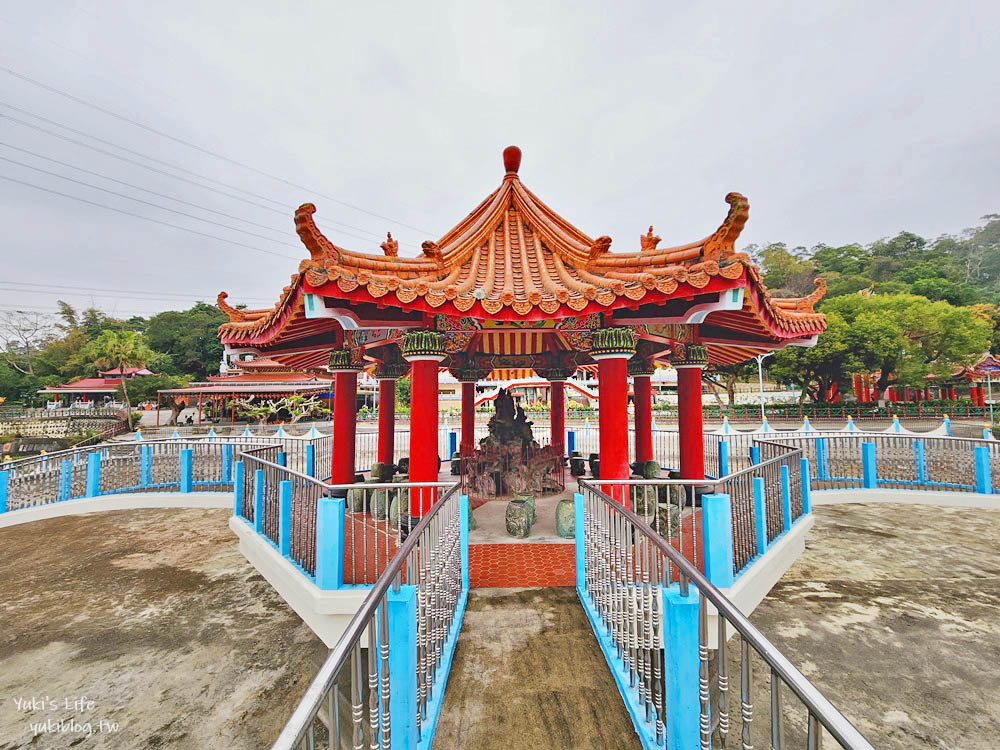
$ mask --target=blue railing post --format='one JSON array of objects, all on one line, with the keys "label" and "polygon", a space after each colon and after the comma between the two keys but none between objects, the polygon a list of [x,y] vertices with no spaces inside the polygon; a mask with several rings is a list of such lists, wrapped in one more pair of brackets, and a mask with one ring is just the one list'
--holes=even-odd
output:
[{"label": "blue railing post", "polygon": [[470,509],[468,497],[462,494],[459,498],[460,532],[460,560],[461,580],[462,590],[469,590],[469,517]]},{"label": "blue railing post", "polygon": [[943,419],[943,424],[945,428],[945,433],[948,437],[952,435],[950,418],[947,414]]},{"label": "blue railing post", "polygon": [[790,476],[789,467],[783,463],[780,468],[781,507],[783,519],[783,531],[790,531],[792,519],[791,513],[790,492]]},{"label": "blue railing post", "polygon": [[306,446],[306,474],[311,477],[315,477],[315,447],[312,443]]},{"label": "blue railing post", "polygon": [[568,455],[572,454],[576,449],[576,430],[567,430],[567,440],[566,442]]},{"label": "blue railing post", "polygon": [[752,486],[755,514],[755,523],[757,547],[757,553],[761,556],[765,554],[768,543],[766,521],[766,503],[764,479],[760,477],[754,477]]},{"label": "blue railing post", "polygon": [[452,430],[448,434],[448,458],[449,460],[454,456],[458,449],[458,433]]},{"label": "blue railing post", "polygon": [[322,497],[318,500],[317,509],[316,542],[316,564],[315,575],[317,587],[322,590],[335,590],[343,587],[344,581],[345,522],[346,504],[345,498]]},{"label": "blue railing post", "polygon": [[702,496],[702,525],[704,564],[705,575],[712,584],[719,588],[727,588],[733,585],[734,577],[734,561],[732,527],[732,513],[731,500],[729,494],[708,494]]},{"label": "blue railing post", "polygon": [[0,513],[6,513],[8,509],[9,487],[9,471],[5,470],[0,470]]},{"label": "blue railing post", "polygon": [[576,577],[576,584],[579,590],[586,591],[585,567],[584,500],[582,493],[574,493],[574,527],[575,549]]},{"label": "blue railing post", "polygon": [[182,449],[180,452],[180,492],[184,493],[188,493],[192,492],[193,486],[193,449]]},{"label": "blue railing post", "polygon": [[140,448],[140,488],[148,488],[151,483],[151,470],[152,446],[142,445]]},{"label": "blue railing post", "polygon": [[801,487],[802,513],[803,517],[811,512],[811,499],[810,495],[811,491],[811,480],[809,472],[809,461],[805,456],[800,459]]},{"label": "blue railing post", "polygon": [[391,699],[389,703],[391,733],[389,746],[394,750],[410,750],[418,747],[416,718],[418,709],[417,696],[417,604],[416,586],[412,585],[401,585],[399,591],[387,590],[384,605],[387,609],[389,652],[389,682],[391,689]]},{"label": "blue railing post", "polygon": [[827,443],[826,438],[820,438],[816,440],[816,478],[820,481],[824,481],[829,479],[828,464]]},{"label": "blue railing post", "polygon": [[276,463],[283,467],[287,467],[287,455],[283,450],[277,453]]},{"label": "blue railing post", "polygon": [[692,585],[687,596],[682,596],[677,583],[665,588],[661,587],[662,597],[664,632],[664,643],[669,644],[664,650],[664,685],[667,722],[666,747],[671,748],[693,748],[699,745],[699,641],[698,630],[699,596]]},{"label": "blue railing post", "polygon": [[754,465],[759,464],[760,460],[759,453],[759,446],[753,445],[750,448],[749,454],[750,462]]},{"label": "blue railing post", "polygon": [[259,534],[263,534],[264,510],[265,474],[264,469],[256,469],[254,479],[254,525],[255,531]]},{"label": "blue railing post", "polygon": [[728,450],[728,445],[727,441],[723,440],[718,443],[718,459],[719,471],[718,478],[726,477],[729,473]]},{"label": "blue railing post", "polygon": [[877,476],[876,447],[875,443],[862,443],[862,449],[863,489],[877,489]]},{"label": "blue railing post", "polygon": [[923,485],[927,483],[927,477],[925,455],[925,450],[924,439],[913,441],[914,460],[915,474],[917,485]]},{"label": "blue railing post", "polygon": [[101,452],[93,452],[88,455],[86,482],[86,488],[85,497],[96,497],[100,495]]},{"label": "blue railing post", "polygon": [[245,466],[243,460],[237,460],[234,465],[234,515],[238,517],[242,517],[242,512],[244,493],[244,476]]},{"label": "blue railing post", "polygon": [[73,467],[73,463],[71,459],[63,459],[61,463],[60,488],[58,499],[64,501],[71,499],[71,480]]},{"label": "blue railing post", "polygon": [[279,550],[282,555],[286,557],[290,557],[291,526],[292,520],[292,482],[289,480],[283,480],[279,482]]},{"label": "blue railing post", "polygon": [[982,494],[993,494],[990,460],[989,450],[987,446],[976,446],[974,449],[976,482],[976,492]]},{"label": "blue railing post", "polygon": [[232,483],[232,468],[234,453],[233,445],[227,444],[222,446],[222,483],[227,484]]}]

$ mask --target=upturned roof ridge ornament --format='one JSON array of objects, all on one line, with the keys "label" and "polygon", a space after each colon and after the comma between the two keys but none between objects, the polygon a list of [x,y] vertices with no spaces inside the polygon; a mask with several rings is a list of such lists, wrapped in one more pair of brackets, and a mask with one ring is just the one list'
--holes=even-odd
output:
[{"label": "upturned roof ridge ornament", "polygon": [[392,238],[391,232],[387,232],[387,239],[380,246],[386,256],[390,257],[394,257],[398,256],[398,242]]},{"label": "upturned roof ridge ornament", "polygon": [[229,305],[226,301],[228,297],[228,293],[221,290],[217,297],[217,305],[221,311],[225,313],[229,318],[230,322],[240,322],[246,320],[246,317],[243,312]]},{"label": "upturned roof ridge ornament", "polygon": [[658,244],[662,239],[658,236],[654,235],[652,225],[650,225],[647,234],[640,236],[641,249],[643,252],[655,250]]},{"label": "upturned roof ridge ornament", "polygon": [[588,257],[588,262],[592,262],[609,251],[612,241],[611,237],[605,235],[595,239],[589,250]]},{"label": "upturned roof ridge ornament", "polygon": [[444,264],[444,260],[442,252],[439,246],[433,241],[428,240],[421,243],[422,252],[425,256],[435,261],[440,265]]}]

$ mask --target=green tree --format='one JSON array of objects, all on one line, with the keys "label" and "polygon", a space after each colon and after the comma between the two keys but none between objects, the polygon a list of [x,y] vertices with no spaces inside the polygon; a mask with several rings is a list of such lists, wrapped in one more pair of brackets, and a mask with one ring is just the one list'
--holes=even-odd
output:
[{"label": "green tree", "polygon": [[145,325],[145,334],[151,347],[157,351],[169,354],[170,361],[165,368],[172,374],[188,374],[199,380],[204,379],[208,374],[217,372],[223,353],[223,347],[218,338],[218,326],[229,319],[218,308],[199,301],[190,310],[162,312],[151,317]]},{"label": "green tree", "polygon": [[829,313],[827,317],[827,330],[820,336],[815,347],[788,347],[776,353],[768,368],[771,377],[781,382],[793,383],[801,389],[800,401],[808,397],[815,402],[825,402],[834,384],[842,390],[846,387],[851,374],[861,368],[861,360],[857,352],[852,349],[852,340],[847,322],[837,313]]},{"label": "green tree", "polygon": [[88,353],[96,364],[103,370],[118,369],[122,374],[121,389],[129,413],[128,420],[129,429],[132,429],[131,402],[128,387],[128,379],[123,375],[128,368],[145,366],[156,357],[143,335],[134,331],[112,330],[105,330],[93,341],[88,346]]},{"label": "green tree", "polygon": [[922,385],[928,373],[940,377],[950,377],[958,367],[972,364],[989,346],[993,328],[989,319],[974,308],[954,306],[944,301],[931,301],[925,298],[907,294],[862,297],[857,295],[841,297],[827,301],[822,307],[823,313],[840,315],[849,326],[861,365],[866,370],[879,370],[876,386],[880,391],[885,390],[894,376],[899,384]]}]

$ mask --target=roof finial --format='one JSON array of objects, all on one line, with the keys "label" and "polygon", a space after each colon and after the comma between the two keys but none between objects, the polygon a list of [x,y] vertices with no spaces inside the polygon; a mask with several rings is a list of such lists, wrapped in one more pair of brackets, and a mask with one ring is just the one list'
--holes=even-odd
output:
[{"label": "roof finial", "polygon": [[516,146],[509,146],[503,150],[503,161],[507,174],[516,174],[519,169],[521,158],[521,150]]}]

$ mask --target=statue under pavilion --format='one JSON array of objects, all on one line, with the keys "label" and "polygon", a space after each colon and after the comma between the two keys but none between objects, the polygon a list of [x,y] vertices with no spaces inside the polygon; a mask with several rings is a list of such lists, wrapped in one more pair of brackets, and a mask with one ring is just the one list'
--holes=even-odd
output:
[{"label": "statue under pavilion", "polygon": [[[733,363],[789,345],[812,346],[825,327],[825,317],[812,309],[826,289],[820,279],[814,293],[804,298],[773,298],[763,285],[759,269],[746,254],[735,252],[735,242],[748,218],[748,200],[736,192],[725,196],[730,209],[720,227],[703,240],[665,249],[651,227],[628,252],[611,252],[611,237],[592,238],[563,219],[524,186],[519,176],[521,151],[512,145],[503,152],[505,172],[501,185],[438,241],[424,241],[419,257],[403,257],[390,234],[377,254],[355,252],[333,244],[314,224],[314,205],[304,203],[295,214],[296,229],[308,253],[271,309],[240,310],[226,304],[226,292],[219,295],[219,305],[231,319],[219,328],[227,351],[250,351],[297,369],[327,367],[334,377],[333,483],[353,482],[357,372],[371,367],[379,382],[379,462],[393,463],[395,380],[411,374],[411,482],[437,481],[438,373],[448,368],[462,384],[461,455],[474,452],[474,385],[497,369],[529,370],[551,383],[551,448],[564,455],[564,382],[579,368],[596,368],[598,375],[601,479],[629,477],[628,380],[633,378],[636,462],[652,459],[650,378],[656,363],[671,363],[678,371],[680,471],[683,478],[704,478],[701,369],[708,365]],[[428,492],[411,494],[411,515],[420,515],[432,501]]]}]

